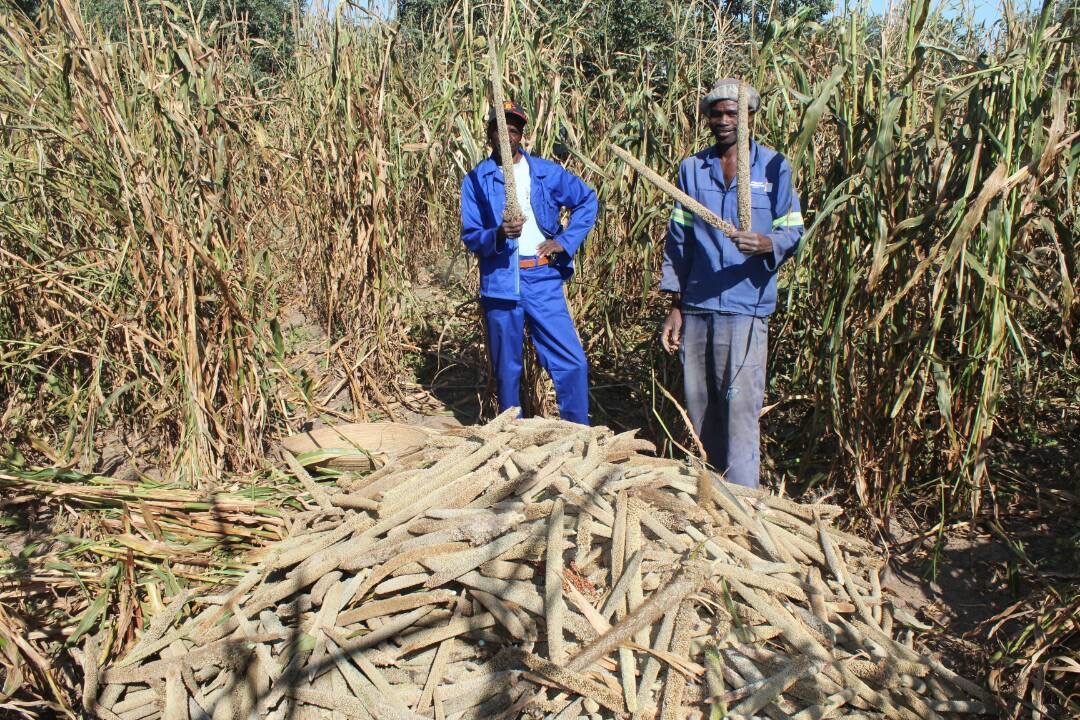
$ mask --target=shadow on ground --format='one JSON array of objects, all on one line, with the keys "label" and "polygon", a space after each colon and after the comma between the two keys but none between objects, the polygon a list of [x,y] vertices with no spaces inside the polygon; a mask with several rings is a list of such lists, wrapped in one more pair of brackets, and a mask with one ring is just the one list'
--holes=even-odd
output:
[{"label": "shadow on ground", "polygon": [[[1080,590],[1080,520],[1075,513],[1080,504],[1080,479],[1076,475],[1080,418],[1042,425],[1035,443],[1029,430],[1019,426],[1004,429],[989,451],[988,460],[995,501],[975,518],[961,519],[947,527],[940,541],[936,534],[920,539],[917,533],[927,531],[907,523],[910,541],[897,544],[883,585],[920,620],[935,629],[925,638],[960,670],[982,680],[997,677],[1006,692],[1016,691],[1016,668],[1029,661],[1050,663],[1050,648],[1057,642],[1032,625],[1043,611],[1059,607]],[[1063,673],[1055,684],[1065,695],[1080,696],[1080,684],[1075,673]],[[1074,636],[1070,645],[1074,654],[1080,645]]]},{"label": "shadow on ground", "polygon": [[[590,351],[589,327],[581,329],[590,364],[590,417],[592,425],[605,425],[618,432],[640,428],[639,435],[661,445],[666,438],[665,425],[683,442],[687,442],[684,424],[657,386],[662,384],[675,395],[681,394],[681,380],[675,359],[659,356],[649,338],[629,347],[618,358],[601,351]],[[485,333],[478,302],[474,299],[463,299],[445,305],[438,324],[430,324],[417,336],[416,344],[420,349],[414,365],[416,383],[443,404],[460,423],[469,424],[490,420],[498,412],[493,379],[485,343]],[[559,417],[551,380],[537,362],[526,337],[525,368],[523,372],[521,402],[525,416]]]}]

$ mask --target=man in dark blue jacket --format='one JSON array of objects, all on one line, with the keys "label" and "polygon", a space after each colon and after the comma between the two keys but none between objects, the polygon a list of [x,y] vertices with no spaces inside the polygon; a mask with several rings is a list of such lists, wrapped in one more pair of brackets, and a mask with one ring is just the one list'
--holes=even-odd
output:
[{"label": "man in dark blue jacket", "polygon": [[[740,228],[729,236],[705,223],[677,203],[673,209],[664,254],[661,289],[672,294],[671,308],[661,330],[661,343],[669,352],[680,351],[684,370],[684,385],[688,415],[708,455],[709,462],[731,482],[752,487],[759,485],[760,444],[759,419],[764,397],[768,320],[776,305],[776,274],[781,264],[793,256],[803,233],[803,220],[788,161],[776,151],[750,141],[751,228]],[[738,80],[719,80],[700,105],[716,143],[682,162],[679,173],[679,187],[733,226],[738,227],[736,176],[737,152]],[[758,93],[750,88],[750,128],[760,101]]]},{"label": "man in dark blue jacket", "polygon": [[[505,194],[502,168],[499,162],[495,108],[488,114],[487,135],[495,153],[475,167],[463,180],[461,197],[462,241],[479,260],[481,303],[488,329],[488,345],[495,374],[500,411],[519,405],[524,331],[526,323],[540,362],[552,377],[562,419],[588,425],[588,386],[586,358],[566,304],[563,285],[574,272],[571,259],[594,224],[597,210],[596,194],[584,182],[555,163],[528,155],[520,146],[528,117],[518,104],[508,101],[504,109],[514,161],[514,177],[518,201],[525,217],[523,222],[504,221]],[[560,211],[565,208],[571,214],[565,228],[560,221]]]}]

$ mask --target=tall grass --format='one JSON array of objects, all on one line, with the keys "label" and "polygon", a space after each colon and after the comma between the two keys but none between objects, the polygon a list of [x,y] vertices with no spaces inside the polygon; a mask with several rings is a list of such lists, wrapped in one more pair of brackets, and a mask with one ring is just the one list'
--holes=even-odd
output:
[{"label": "tall grass", "polygon": [[283,375],[274,321],[279,282],[302,290],[339,347],[331,361],[346,366],[356,406],[394,391],[380,379],[397,368],[411,320],[408,284],[424,255],[456,248],[458,179],[488,151],[482,144],[487,42],[498,41],[509,61],[507,91],[531,110],[534,150],[546,155],[563,131],[573,154],[568,163],[597,188],[603,210],[568,291],[597,369],[636,367],[637,379],[671,370],[652,350],[656,271],[667,215],[667,200],[623,168],[607,147],[615,141],[671,177],[679,160],[707,143],[695,106],[699,91],[720,73],[748,76],[765,92],[757,136],[790,156],[812,224],[798,264],[786,273],[787,313],[776,344],[791,371],[780,392],[813,399],[806,426],[825,455],[840,447],[834,467],[875,515],[885,513],[902,493],[924,483],[940,508],[976,510],[986,497],[985,445],[992,435],[1003,374],[1039,352],[1048,314],[1064,319],[1057,348],[1071,342],[1075,276],[1076,60],[1071,41],[1072,11],[1051,1],[1035,17],[1008,20],[990,36],[970,35],[917,0],[895,16],[877,20],[852,9],[819,28],[798,16],[768,26],[753,46],[707,3],[671,4],[676,43],[608,58],[608,72],[575,60],[600,51],[579,26],[547,24],[543,7],[462,3],[411,35],[385,23],[310,22],[282,75],[262,76],[249,69],[252,44],[224,26],[203,37],[178,21],[157,29],[135,25],[127,42],[113,44],[86,28],[66,1],[37,28],[8,15],[0,96],[5,120],[4,241],[3,380],[9,395],[6,423],[56,463],[92,455],[101,428],[124,423],[154,438],[190,480],[243,464],[259,449],[272,418],[289,412],[274,389]]},{"label": "tall grass", "polygon": [[[976,509],[984,497],[983,447],[992,433],[1003,368],[1034,349],[1019,316],[1031,304],[1062,313],[1066,335],[1074,306],[1071,196],[1075,159],[1075,61],[1065,16],[1050,2],[1037,17],[1008,24],[983,48],[932,16],[923,0],[881,23],[852,11],[817,33],[798,18],[770,26],[753,54],[707,5],[671,6],[679,39],[673,49],[619,58],[620,74],[600,73],[572,61],[587,40],[568,25],[555,31],[522,6],[461,5],[406,41],[392,25],[315,24],[282,76],[260,77],[249,69],[251,45],[225,27],[209,38],[180,27],[135,28],[126,44],[97,39],[65,2],[40,30],[9,15],[4,36],[5,211],[5,387],[25,395],[8,417],[66,418],[52,439],[22,424],[20,438],[62,461],[90,452],[100,425],[128,421],[153,429],[191,478],[237,463],[259,448],[273,404],[275,278],[294,277],[350,356],[340,356],[357,378],[356,400],[380,392],[372,369],[394,366],[409,319],[406,286],[421,252],[454,247],[458,177],[487,152],[478,139],[485,106],[485,26],[512,59],[508,91],[532,110],[535,150],[545,154],[563,129],[575,156],[569,162],[597,188],[604,210],[569,291],[599,365],[629,353],[626,330],[648,316],[668,203],[622,168],[606,147],[616,140],[664,172],[704,142],[694,103],[700,88],[721,72],[747,75],[766,91],[757,134],[790,156],[813,223],[800,262],[789,278],[789,335],[799,347],[790,391],[818,399],[812,426],[844,450],[842,466],[865,504],[882,513],[908,485],[934,477],[944,505]],[[25,402],[39,384],[48,390]]]},{"label": "tall grass", "polygon": [[[368,136],[379,120],[390,134],[395,123],[385,115],[381,90],[369,104],[350,92],[371,81],[372,60],[358,46],[341,53],[342,63],[317,62],[315,52],[293,58],[292,74],[266,77],[253,68],[252,53],[258,48],[232,24],[217,25],[201,36],[197,23],[169,4],[165,26],[145,27],[134,17],[125,42],[114,43],[81,20],[77,6],[64,1],[45,11],[37,27],[17,13],[5,15],[0,45],[0,115],[3,119],[0,236],[3,240],[0,378],[8,452],[32,450],[52,463],[94,467],[106,438],[137,447],[193,486],[214,481],[223,470],[251,467],[266,450],[267,430],[279,431],[290,401],[302,403],[282,362],[283,342],[276,317],[281,296],[303,286],[329,330],[367,340],[376,361],[401,355],[393,343],[373,341],[401,336],[392,324],[405,244],[389,236],[398,208],[387,203],[393,182],[385,157],[393,138]],[[371,397],[373,390],[358,387],[354,395]]]},{"label": "tall grass", "polygon": [[286,141],[289,155],[297,160],[275,185],[286,197],[293,223],[288,257],[311,305],[331,336],[342,343],[343,350],[331,362],[342,362],[351,379],[351,395],[355,406],[362,407],[392,390],[385,388],[386,371],[396,369],[408,328],[407,280],[414,272],[409,255],[423,244],[428,218],[401,152],[410,123],[408,108],[391,88],[396,71],[387,53],[396,33],[386,26],[377,26],[362,36],[336,24],[316,26],[309,39],[312,44],[296,55],[294,72],[280,84],[269,131]]},{"label": "tall grass", "polygon": [[[825,334],[809,342],[795,382],[810,387],[821,380],[817,420],[845,451],[845,466],[861,500],[880,514],[919,483],[930,482],[943,510],[978,511],[988,492],[986,449],[994,430],[1003,380],[1013,366],[1024,367],[1050,343],[1061,347],[1072,340],[1068,321],[1075,309],[1067,252],[1077,223],[1070,190],[1076,167],[1075,49],[1068,25],[1054,23],[1055,4],[1047,3],[1038,17],[1005,26],[991,48],[938,46],[925,2],[913,2],[900,27],[885,25],[874,32],[855,14],[840,29],[831,76],[808,91],[814,98],[793,141],[796,163],[823,176],[814,225],[802,257],[828,260],[804,262],[793,309],[814,308],[800,320],[808,330],[818,321]],[[833,117],[824,123],[836,142],[825,153],[809,153],[812,108],[827,107]],[[1066,322],[1057,335],[1042,313],[1057,314]]]},{"label": "tall grass", "polygon": [[0,270],[4,299],[0,327],[4,348],[0,370],[5,396],[5,437],[58,463],[93,462],[103,431],[114,428],[172,459],[178,475],[192,483],[216,476],[224,465],[247,463],[260,447],[271,414],[268,316],[263,311],[274,292],[263,234],[269,230],[264,206],[274,190],[263,182],[264,161],[257,140],[260,90],[248,64],[237,49],[215,50],[212,41],[170,24],[163,28],[134,27],[128,44],[112,44],[85,27],[73,5],[61,0],[39,30],[17,14],[5,14],[0,44],[0,115],[3,119],[0,234],[5,259]]}]

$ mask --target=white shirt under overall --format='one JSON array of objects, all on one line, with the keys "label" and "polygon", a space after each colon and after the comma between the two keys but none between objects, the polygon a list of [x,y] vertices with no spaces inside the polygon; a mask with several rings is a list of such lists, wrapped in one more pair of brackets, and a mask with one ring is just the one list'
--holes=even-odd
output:
[{"label": "white shirt under overall", "polygon": [[519,256],[527,257],[536,256],[539,245],[543,243],[545,239],[537,224],[531,203],[531,178],[527,161],[522,156],[514,165],[514,176],[517,200],[525,218],[524,226],[518,240]]}]

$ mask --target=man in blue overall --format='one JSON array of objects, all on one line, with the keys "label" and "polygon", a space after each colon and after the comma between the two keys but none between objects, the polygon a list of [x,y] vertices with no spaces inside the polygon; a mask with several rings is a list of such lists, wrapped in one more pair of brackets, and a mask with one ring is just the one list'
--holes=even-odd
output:
[{"label": "man in blue overall", "polygon": [[[680,351],[688,416],[708,455],[708,462],[733,483],[758,488],[760,457],[759,418],[763,402],[766,372],[768,317],[776,308],[776,272],[796,251],[804,230],[798,197],[793,188],[790,165],[777,151],[750,141],[751,228],[742,228],[728,235],[712,227],[676,203],[670,221],[663,259],[661,290],[671,294],[671,307],[661,329],[661,343],[668,352]],[[701,108],[716,144],[681,162],[678,186],[721,218],[738,227],[736,178],[737,154],[738,80],[719,80],[702,101]],[[750,88],[750,129],[760,101],[757,91]]]},{"label": "man in blue overall", "polygon": [[[573,273],[572,258],[593,226],[597,211],[596,194],[584,182],[555,163],[532,156],[520,147],[528,115],[516,103],[507,102],[504,109],[513,159],[517,199],[525,217],[524,222],[504,222],[505,196],[503,174],[499,160],[495,108],[488,115],[487,136],[494,153],[474,168],[463,180],[461,196],[462,241],[479,260],[481,304],[487,324],[490,355],[495,374],[500,411],[519,406],[524,329],[527,325],[540,362],[554,382],[561,419],[588,425],[588,382],[586,357],[566,304],[563,285]],[[569,210],[570,218],[565,227],[560,223],[560,210]]]}]

